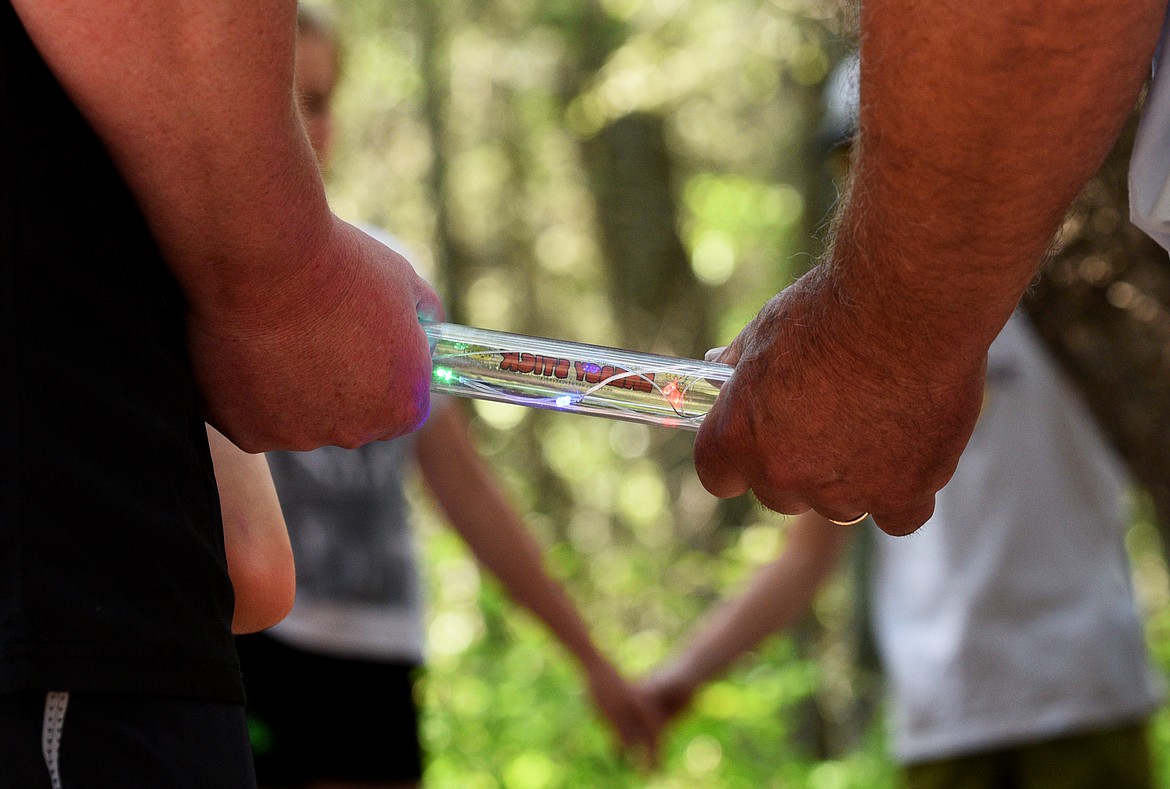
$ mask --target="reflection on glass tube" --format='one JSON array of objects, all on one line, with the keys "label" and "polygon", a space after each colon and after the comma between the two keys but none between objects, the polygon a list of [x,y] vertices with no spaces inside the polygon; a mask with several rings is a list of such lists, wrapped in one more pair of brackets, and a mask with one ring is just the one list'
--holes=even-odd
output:
[{"label": "reflection on glass tube", "polygon": [[493,331],[445,323],[424,323],[430,341],[433,367],[431,388],[433,392],[693,430],[697,430],[718,395],[719,388],[730,376],[734,368],[723,364],[662,356],[559,340]]}]

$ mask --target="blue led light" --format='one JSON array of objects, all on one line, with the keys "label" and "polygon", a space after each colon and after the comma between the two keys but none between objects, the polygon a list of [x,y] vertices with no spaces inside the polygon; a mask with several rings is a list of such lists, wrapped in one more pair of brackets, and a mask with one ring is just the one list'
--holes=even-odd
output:
[{"label": "blue led light", "polygon": [[566,408],[573,404],[573,400],[572,396],[567,394],[559,396],[555,399],[555,405],[559,408]]}]

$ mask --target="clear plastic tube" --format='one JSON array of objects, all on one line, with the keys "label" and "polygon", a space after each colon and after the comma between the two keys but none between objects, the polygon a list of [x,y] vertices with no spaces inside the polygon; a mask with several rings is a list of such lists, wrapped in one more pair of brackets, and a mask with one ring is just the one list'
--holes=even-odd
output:
[{"label": "clear plastic tube", "polygon": [[730,376],[734,368],[723,364],[692,360],[442,323],[423,324],[430,341],[433,367],[431,387],[432,392],[692,430],[697,430],[716,399],[720,387]]}]

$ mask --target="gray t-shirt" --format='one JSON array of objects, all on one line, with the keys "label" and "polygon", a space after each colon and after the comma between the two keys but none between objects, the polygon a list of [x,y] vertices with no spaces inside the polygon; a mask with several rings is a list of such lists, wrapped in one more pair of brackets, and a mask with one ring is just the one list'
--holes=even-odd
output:
[{"label": "gray t-shirt", "polygon": [[292,542],[297,574],[297,599],[291,614],[271,631],[274,636],[297,646],[340,656],[421,661],[423,654],[423,602],[415,544],[403,479],[415,456],[413,435],[391,441],[376,442],[354,450],[326,447],[309,452],[274,452],[267,455]]}]

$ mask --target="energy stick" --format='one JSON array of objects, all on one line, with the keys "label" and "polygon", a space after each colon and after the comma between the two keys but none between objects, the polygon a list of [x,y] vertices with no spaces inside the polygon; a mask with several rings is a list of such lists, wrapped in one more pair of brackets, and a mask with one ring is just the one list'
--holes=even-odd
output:
[{"label": "energy stick", "polygon": [[697,430],[734,368],[724,364],[671,357],[552,339],[494,331],[441,322],[423,323],[430,342],[433,368],[431,386],[432,392],[691,430]]}]

